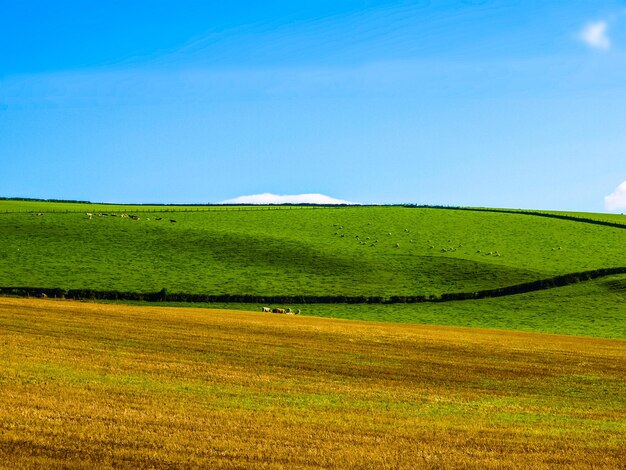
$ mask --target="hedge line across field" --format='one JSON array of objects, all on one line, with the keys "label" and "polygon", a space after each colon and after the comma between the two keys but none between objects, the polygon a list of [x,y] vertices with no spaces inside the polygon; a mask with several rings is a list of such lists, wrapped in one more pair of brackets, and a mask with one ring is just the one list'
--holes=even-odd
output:
[{"label": "hedge line across field", "polygon": [[550,218],[571,221],[611,227],[615,228],[626,229],[626,225],[618,222],[613,222],[602,220],[564,214],[546,213],[538,211],[528,210],[515,210],[488,208],[471,207],[449,206],[423,205],[404,205],[404,207],[411,208],[422,208],[439,209],[456,210],[480,212],[488,212],[521,215],[526,215]]},{"label": "hedge line across field", "polygon": [[611,275],[626,274],[626,267],[614,267],[562,275],[551,278],[499,288],[472,292],[450,293],[439,295],[393,296],[386,298],[379,296],[304,296],[284,295],[262,296],[257,295],[169,293],[165,288],[158,292],[147,293],[108,291],[85,289],[74,289],[66,290],[57,288],[15,287],[0,287],[0,294],[24,297],[46,297],[80,300],[120,300],[164,302],[223,303],[299,304],[317,304],[321,303],[336,304],[384,304],[456,301],[488,298],[519,294],[569,285]]}]

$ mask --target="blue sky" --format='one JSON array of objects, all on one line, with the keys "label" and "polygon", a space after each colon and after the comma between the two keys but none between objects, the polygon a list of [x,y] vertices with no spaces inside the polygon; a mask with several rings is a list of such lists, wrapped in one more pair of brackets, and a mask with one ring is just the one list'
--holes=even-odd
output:
[{"label": "blue sky", "polygon": [[320,193],[362,203],[417,203],[601,211],[626,209],[626,191],[617,187],[626,180],[626,1],[480,1],[277,1],[273,2],[149,1],[43,1],[5,0],[0,3],[0,196],[85,199],[94,201],[195,203],[216,202],[243,195]]}]

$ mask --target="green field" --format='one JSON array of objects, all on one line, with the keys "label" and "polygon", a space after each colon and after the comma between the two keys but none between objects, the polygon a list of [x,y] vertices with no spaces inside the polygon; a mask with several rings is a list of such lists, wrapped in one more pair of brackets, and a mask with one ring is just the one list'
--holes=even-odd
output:
[{"label": "green field", "polygon": [[[486,289],[520,283],[572,272],[626,265],[626,231],[609,227],[522,215],[402,207],[298,208],[239,210],[235,208],[221,208],[212,212],[137,212],[141,220],[109,216],[88,219],[83,212],[59,213],[50,212],[68,205],[36,203],[43,216],[30,213],[2,213],[3,204],[19,206],[18,202],[3,200],[0,204],[0,285],[72,288],[149,292],[165,288],[171,292],[270,295],[341,295],[356,296],[425,295]],[[133,210],[117,208],[115,212],[133,214]]]}]

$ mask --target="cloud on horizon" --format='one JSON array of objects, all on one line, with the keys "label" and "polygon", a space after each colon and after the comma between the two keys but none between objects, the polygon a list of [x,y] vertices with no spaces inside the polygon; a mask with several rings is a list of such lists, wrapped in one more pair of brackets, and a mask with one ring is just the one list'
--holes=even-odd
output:
[{"label": "cloud on horizon", "polygon": [[626,209],[626,181],[624,181],[609,195],[604,198],[605,208],[610,211],[616,211],[622,209]]},{"label": "cloud on horizon", "polygon": [[219,204],[256,204],[260,205],[273,204],[322,204],[326,205],[331,204],[346,204],[353,205],[358,203],[348,201],[334,198],[321,194],[278,195],[270,193],[262,193],[264,194],[242,196],[223,201]]},{"label": "cloud on horizon", "polygon": [[590,22],[585,25],[580,33],[580,39],[588,46],[595,49],[607,50],[611,48],[611,41],[608,35],[608,23],[602,20],[600,21]]}]

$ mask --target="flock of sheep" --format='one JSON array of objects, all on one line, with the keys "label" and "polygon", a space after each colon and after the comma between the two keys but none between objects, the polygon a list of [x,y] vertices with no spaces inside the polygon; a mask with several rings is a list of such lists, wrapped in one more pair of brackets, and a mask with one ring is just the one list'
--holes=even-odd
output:
[{"label": "flock of sheep", "polygon": [[285,314],[290,315],[297,315],[301,313],[301,312],[300,308],[294,311],[293,312],[291,308],[278,308],[262,307],[261,310],[262,312],[269,313]]},{"label": "flock of sheep", "polygon": [[[372,247],[376,247],[380,240],[372,240],[368,237],[363,238],[358,235],[354,235],[360,245],[368,245]],[[341,238],[346,238],[346,233],[340,233],[344,230],[344,226],[340,224],[332,224],[336,231],[332,234]],[[442,253],[449,253],[454,252],[463,247],[462,243],[457,246],[452,246],[444,247],[439,250]],[[498,257],[503,256],[497,251],[490,251],[483,254],[489,256]],[[432,240],[427,240],[429,250],[435,249],[435,246]],[[394,248],[400,248],[400,242],[396,242],[392,244]],[[405,227],[404,232],[405,235],[410,234],[410,230]],[[392,232],[387,232],[386,236],[388,237],[392,236]],[[409,243],[415,243],[415,239],[409,239]],[[482,250],[477,250],[475,254],[482,254]],[[450,238],[447,243],[453,243]],[[367,224],[371,226],[371,223]],[[557,248],[561,250],[561,247]]]},{"label": "flock of sheep", "polygon": [[[132,220],[138,221],[142,219],[138,216],[124,213],[119,215],[114,213],[109,214],[107,213],[96,213],[95,215],[99,217],[109,217],[107,216],[113,217],[128,218]],[[89,212],[85,213],[87,219],[92,220],[94,214]],[[155,217],[153,220],[160,221],[164,219],[161,217]],[[170,223],[176,223],[177,221],[173,219],[170,219]],[[149,217],[144,220],[150,221],[151,219]]]},{"label": "flock of sheep", "polygon": [[[368,245],[375,248],[379,242],[379,240],[371,240],[369,236],[364,238],[359,235],[355,235],[355,238],[360,245]],[[336,229],[333,235],[344,239],[347,235],[343,225],[337,223],[332,225]],[[501,257],[503,256],[498,250],[482,252],[484,251],[479,249],[474,252],[475,254],[483,256],[496,257]],[[461,243],[456,246],[452,246],[442,247],[439,251],[442,253],[452,253],[465,246]],[[432,240],[427,240],[429,250],[434,250],[436,247]],[[396,242],[391,245],[395,248],[400,248],[400,242]],[[551,251],[563,250],[561,246],[551,248]],[[405,227],[404,232],[405,236],[410,234],[410,230]],[[392,232],[387,232],[386,234],[387,238],[392,236]],[[415,243],[415,239],[411,238],[408,243]],[[452,239],[447,239],[448,244],[452,243]]]}]

